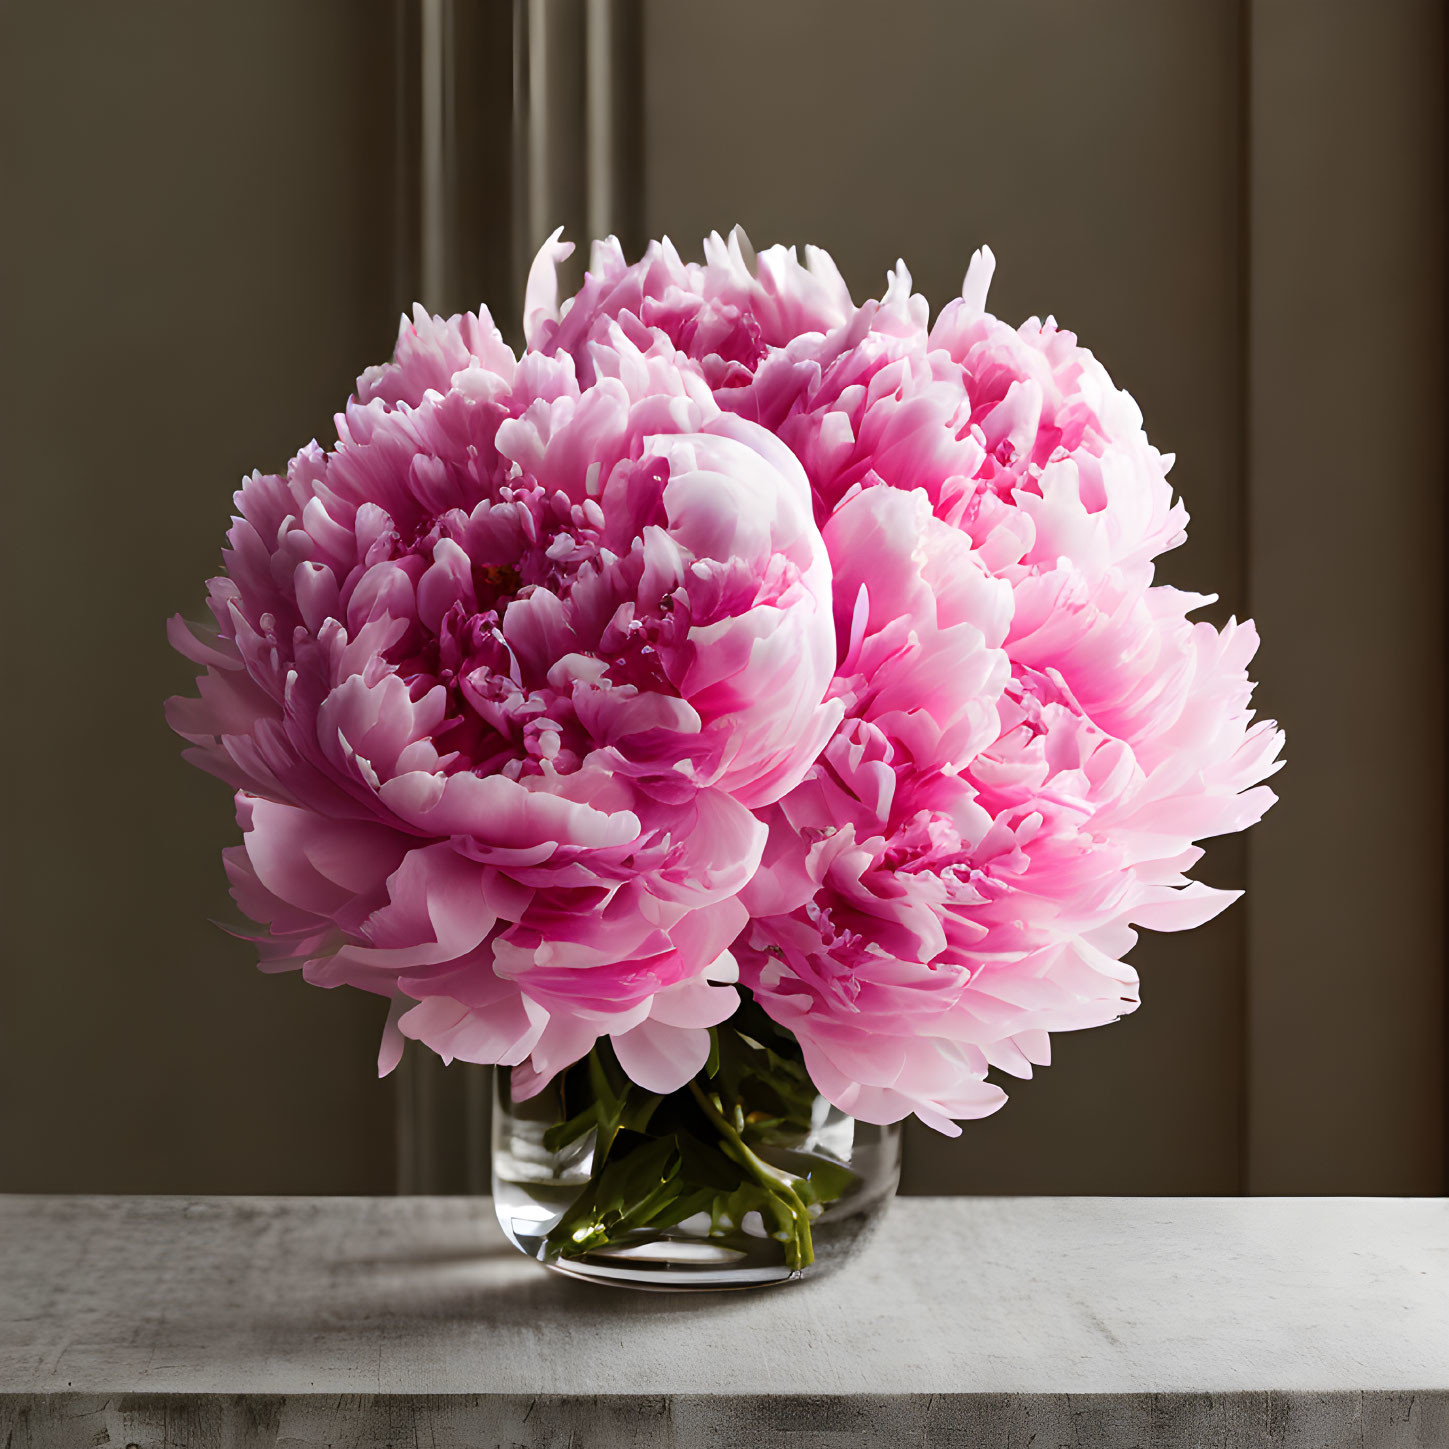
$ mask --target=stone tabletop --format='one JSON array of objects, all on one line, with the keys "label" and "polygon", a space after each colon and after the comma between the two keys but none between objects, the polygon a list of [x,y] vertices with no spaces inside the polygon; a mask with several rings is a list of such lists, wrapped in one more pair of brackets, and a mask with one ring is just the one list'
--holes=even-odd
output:
[{"label": "stone tabletop", "polygon": [[486,1200],[455,1198],[305,1199],[0,1196],[0,1445],[362,1445],[367,1444],[625,1446],[951,1444],[1218,1445],[1449,1447],[1449,1201],[1424,1199],[901,1198],[858,1260],[833,1276],[749,1294],[641,1295],[567,1280],[525,1260],[502,1239]]}]

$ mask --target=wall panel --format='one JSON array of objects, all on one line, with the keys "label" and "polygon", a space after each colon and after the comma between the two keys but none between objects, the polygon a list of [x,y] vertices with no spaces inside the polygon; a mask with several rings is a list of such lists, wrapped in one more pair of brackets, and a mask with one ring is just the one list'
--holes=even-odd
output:
[{"label": "wall panel", "polygon": [[204,610],[203,580],[216,570],[233,488],[249,468],[277,469],[313,435],[324,436],[357,371],[386,353],[393,335],[389,88],[392,8],[381,0],[192,5],[144,0],[6,8],[4,53],[7,160],[5,412],[5,996],[0,1009],[0,1190],[381,1192],[392,1186],[392,1089],[374,1078],[381,1002],[258,974],[249,947],[222,934],[207,918],[234,919],[219,854],[236,836],[226,787],[185,764],[162,716],[162,698],[187,686],[190,670],[165,644],[167,614]]},{"label": "wall panel", "polygon": [[[1221,593],[1217,618],[1242,610],[1240,85],[1242,40],[1238,6],[1209,0],[1161,5],[1149,0],[1036,0],[1010,5],[861,0],[735,0],[730,5],[651,2],[645,6],[645,209],[648,234],[669,233],[689,256],[707,230],[743,223],[756,244],[811,241],[831,249],[858,298],[879,294],[886,268],[902,253],[934,309],[956,294],[972,249],[987,241],[999,257],[992,309],[1013,321],[1050,312],[1079,332],[1141,404],[1153,441],[1179,455],[1174,477],[1193,516],[1191,543],[1164,562],[1168,581]],[[1056,1039],[1056,1065],[1014,1091],[1007,1108],[950,1144],[914,1128],[906,1185],[916,1191],[1236,1192],[1240,1186],[1244,915],[1233,912],[1192,936],[1145,938],[1134,957],[1144,977],[1144,1007],[1112,1028]],[[1215,885],[1241,884],[1241,843],[1213,846],[1201,873]]]},{"label": "wall panel", "polygon": [[1428,0],[1362,4],[1341,0],[1257,0],[1253,7],[1249,464],[1251,600],[1265,632],[1263,703],[1288,723],[1290,767],[1282,774],[1282,803],[1251,841],[1248,1186],[1253,1192],[1425,1193],[1445,1190],[1444,746],[1444,9]]}]

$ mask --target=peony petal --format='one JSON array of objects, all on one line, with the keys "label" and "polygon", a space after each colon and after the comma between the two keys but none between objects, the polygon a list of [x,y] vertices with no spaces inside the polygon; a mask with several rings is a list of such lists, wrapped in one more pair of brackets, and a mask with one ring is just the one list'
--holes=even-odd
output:
[{"label": "peony petal", "polygon": [[621,1066],[632,1081],[647,1091],[666,1094],[680,1089],[705,1066],[709,1055],[710,1041],[708,1030],[675,1026],[651,1019],[629,1030],[612,1036],[612,1044]]},{"label": "peony petal", "polygon": [[573,253],[574,244],[560,241],[563,229],[560,225],[539,249],[530,267],[526,285],[523,323],[526,343],[531,347],[541,339],[546,323],[559,319],[557,267]]}]

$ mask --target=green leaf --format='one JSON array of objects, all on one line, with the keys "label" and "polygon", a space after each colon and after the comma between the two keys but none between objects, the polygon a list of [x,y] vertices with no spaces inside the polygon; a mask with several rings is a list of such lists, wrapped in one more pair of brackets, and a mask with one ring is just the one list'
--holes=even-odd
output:
[{"label": "green leaf", "polygon": [[644,1138],[625,1133],[620,1135],[619,1152],[597,1173],[549,1235],[548,1243],[564,1256],[573,1256],[607,1245],[648,1222],[651,1214],[679,1193],[669,1191],[680,1165],[672,1138]]},{"label": "green leaf", "polygon": [[740,1167],[721,1151],[717,1141],[705,1141],[689,1132],[678,1132],[674,1139],[680,1152],[682,1172],[690,1182],[710,1189],[712,1193],[732,1190],[740,1182]]},{"label": "green leaf", "polygon": [[598,1109],[596,1103],[565,1122],[556,1123],[545,1131],[542,1140],[544,1148],[551,1153],[557,1153],[581,1138],[598,1125]]},{"label": "green leaf", "polygon": [[812,1161],[805,1177],[799,1180],[796,1190],[808,1204],[826,1204],[840,1198],[860,1181],[859,1175],[843,1165],[817,1158]]},{"label": "green leaf", "polygon": [[606,1039],[560,1080],[560,1116],[566,1102],[573,1114],[547,1129],[544,1146],[557,1152],[595,1131],[592,1176],[549,1235],[549,1248],[560,1257],[575,1257],[610,1246],[650,1239],[698,1213],[708,1213],[714,1235],[737,1237],[745,1215],[757,1211],[767,1231],[785,1243],[786,1261],[797,1269],[812,1261],[811,1210],[840,1197],[859,1180],[845,1166],[799,1152],[810,1132],[816,1093],[795,1037],[773,1021],[746,992],[736,1016],[709,1031],[710,1049],[704,1070],[688,1089],[660,1097],[631,1083]]},{"label": "green leaf", "polygon": [[641,1134],[647,1132],[651,1118],[662,1100],[659,1094],[645,1093],[637,1087],[633,1087],[622,1104],[619,1115],[619,1126]]}]

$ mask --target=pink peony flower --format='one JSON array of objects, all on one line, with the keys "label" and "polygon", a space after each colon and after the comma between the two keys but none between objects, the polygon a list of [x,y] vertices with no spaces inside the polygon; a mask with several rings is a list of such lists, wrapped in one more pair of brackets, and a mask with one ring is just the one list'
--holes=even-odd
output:
[{"label": "pink peony flower", "polygon": [[215,628],[174,627],[176,644],[204,668],[199,699],[171,701],[171,718],[200,763],[234,784],[245,844],[227,855],[237,902],[258,923],[264,964],[393,997],[383,1068],[412,1036],[446,1056],[511,1065],[524,1094],[608,1035],[633,1080],[658,1092],[676,1089],[705,1063],[709,1028],[733,1011],[735,973],[799,1040],[815,1083],[842,1110],[882,1123],[914,1113],[943,1132],[1002,1103],[991,1068],[1024,1077],[1049,1059],[1049,1032],[1102,1024],[1137,1006],[1137,976],[1123,961],[1140,928],[1183,929],[1207,920],[1235,897],[1189,881],[1201,839],[1249,826],[1267,809],[1281,734],[1249,710],[1253,626],[1190,621],[1205,598],[1155,584],[1154,559],[1183,540],[1187,519],[1130,397],[1051,319],[1010,329],[984,311],[991,253],[978,253],[958,298],[934,322],[900,264],[881,298],[856,307],[828,255],[752,249],[738,231],[689,265],[664,241],[630,267],[613,241],[597,244],[581,292],[560,305],[554,267],[569,248],[551,237],[529,276],[521,361],[480,317],[405,321],[393,362],[365,373],[327,452],[312,444],[281,477],[247,479],[211,603]]},{"label": "pink peony flower", "polygon": [[801,335],[827,332],[843,324],[856,310],[833,260],[822,250],[808,246],[803,267],[792,248],[772,247],[757,258],[742,230],[736,228],[727,242],[716,233],[704,242],[706,265],[684,263],[668,239],[650,243],[641,262],[628,266],[616,238],[594,242],[587,276],[579,293],[561,309],[557,300],[556,265],[573,251],[555,235],[538,255],[531,270],[525,311],[528,348],[549,355],[568,353],[580,358],[580,379],[588,379],[587,342],[602,321],[615,321],[634,339],[661,332],[696,363],[709,385],[718,390],[748,384],[767,355]]},{"label": "pink peony flower", "polygon": [[736,1006],[730,945],[747,921],[739,894],[756,869],[767,831],[754,815],[797,787],[839,721],[843,705],[823,703],[835,664],[830,568],[800,463],[767,430],[723,412],[663,334],[601,322],[577,353],[511,355],[485,315],[435,319],[418,310],[403,325],[393,362],[364,374],[328,448],[306,447],[282,476],[251,475],[238,493],[223,575],[209,585],[214,628],[173,623],[173,643],[203,668],[199,698],[171,700],[168,715],[197,762],[234,785],[245,844],[226,853],[235,899],[256,922],[264,965],[395,998],[380,1065],[389,1070],[409,1036],[450,1058],[515,1065],[518,1091],[532,1090],[607,1034],[630,1076],[651,1090],[674,1090],[705,1063],[708,1030]]},{"label": "pink peony flower", "polygon": [[1048,1032],[1097,1025],[1136,1008],[1137,976],[1123,961],[1138,928],[1185,929],[1212,917],[1236,896],[1188,881],[1199,840],[1253,824],[1275,798],[1260,782],[1274,771],[1282,737],[1271,722],[1252,724],[1247,667],[1258,642],[1251,625],[1191,623],[1187,615],[1209,599],[1154,584],[1154,558],[1183,540],[1187,517],[1166,479],[1171,463],[1147,443],[1138,410],[1090,354],[1050,320],[1012,329],[985,312],[991,253],[977,253],[962,292],[933,325],[902,264],[881,299],[855,309],[824,253],[752,252],[740,233],[706,242],[706,265],[685,265],[665,242],[629,268],[611,243],[596,246],[588,280],[560,321],[541,308],[531,341],[544,352],[571,348],[604,324],[636,337],[660,329],[697,364],[721,406],[776,433],[805,465],[834,570],[839,666],[832,694],[846,714],[818,763],[795,790],[762,813],[771,831],[760,870],[744,893],[752,924],[736,945],[744,979],[772,1015],[799,1036],[816,1085],[842,1109],[877,1122],[915,1113],[942,1130],[1001,1104],[989,1067],[1026,1077],[1049,1057]]}]

